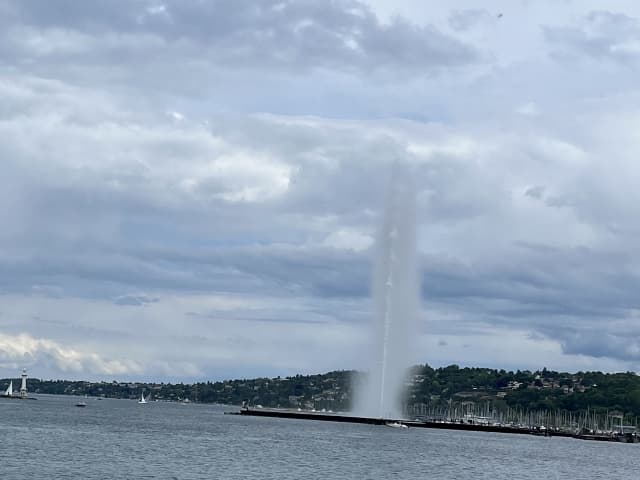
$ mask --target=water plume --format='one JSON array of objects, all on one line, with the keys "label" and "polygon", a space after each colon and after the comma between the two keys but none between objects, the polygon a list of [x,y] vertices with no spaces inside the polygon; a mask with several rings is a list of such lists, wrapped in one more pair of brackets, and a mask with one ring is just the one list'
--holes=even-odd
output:
[{"label": "water plume", "polygon": [[407,368],[412,360],[412,340],[417,313],[419,285],[416,266],[416,200],[415,189],[409,172],[396,163],[393,168],[382,224],[377,237],[375,266],[372,281],[372,290],[374,309],[371,364],[368,375],[363,384],[355,388],[354,414],[369,417],[401,418]]}]

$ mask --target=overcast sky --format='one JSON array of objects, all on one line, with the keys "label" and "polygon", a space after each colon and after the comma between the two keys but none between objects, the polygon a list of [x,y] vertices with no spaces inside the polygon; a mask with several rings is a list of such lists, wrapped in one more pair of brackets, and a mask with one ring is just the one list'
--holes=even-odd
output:
[{"label": "overcast sky", "polygon": [[412,171],[418,193],[418,245],[422,300],[415,362],[504,368],[620,371],[640,369],[640,8],[637,0],[435,1],[415,0],[251,1],[76,0],[0,1],[0,376],[17,376],[23,366],[40,378],[174,380],[185,381],[361,369],[371,322],[370,274],[391,163],[402,162]]}]

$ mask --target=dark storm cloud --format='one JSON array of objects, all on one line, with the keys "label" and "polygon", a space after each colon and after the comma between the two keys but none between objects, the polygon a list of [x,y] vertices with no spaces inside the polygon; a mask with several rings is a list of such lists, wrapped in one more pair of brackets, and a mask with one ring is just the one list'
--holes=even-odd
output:
[{"label": "dark storm cloud", "polygon": [[399,19],[382,25],[371,10],[362,3],[350,0],[328,2],[277,0],[257,2],[240,2],[233,0],[219,0],[207,2],[157,2],[117,0],[94,2],[78,2],[67,0],[29,2],[4,2],[5,18],[4,47],[0,49],[6,62],[18,64],[30,60],[61,62],[111,63],[122,66],[123,62],[132,61],[153,64],[172,62],[194,67],[208,62],[212,65],[240,66],[252,69],[267,67],[294,69],[316,68],[343,71],[363,71],[394,69],[405,71],[430,72],[443,67],[465,64],[476,59],[473,49],[429,26],[416,26]]}]

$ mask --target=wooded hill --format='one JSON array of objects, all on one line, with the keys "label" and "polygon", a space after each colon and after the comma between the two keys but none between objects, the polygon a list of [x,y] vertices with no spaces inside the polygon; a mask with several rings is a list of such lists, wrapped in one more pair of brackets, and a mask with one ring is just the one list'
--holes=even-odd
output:
[{"label": "wooded hill", "polygon": [[[510,371],[481,368],[461,368],[456,365],[434,369],[426,364],[410,368],[407,380],[407,406],[441,407],[454,404],[490,402],[493,408],[517,408],[527,411],[541,410],[578,412],[588,409],[592,411],[619,411],[627,415],[640,416],[640,376],[632,372],[621,373],[581,372],[574,373],[558,372],[545,369],[538,371]],[[353,396],[353,383],[362,381],[365,374],[352,371],[335,371],[324,374],[269,378],[241,379],[190,384],[111,382],[98,382],[28,379],[28,390],[33,393],[84,395],[136,399],[143,392],[156,400],[181,401],[187,398],[191,401],[237,405],[247,400],[250,404],[271,407],[313,408],[340,411],[349,410]],[[0,388],[5,389],[11,379],[2,379]]]}]

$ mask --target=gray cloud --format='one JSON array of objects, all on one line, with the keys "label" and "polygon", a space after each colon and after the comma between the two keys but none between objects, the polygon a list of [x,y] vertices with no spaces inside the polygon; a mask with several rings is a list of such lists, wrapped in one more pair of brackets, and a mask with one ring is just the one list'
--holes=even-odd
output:
[{"label": "gray cloud", "polygon": [[531,187],[529,188],[525,191],[525,195],[529,196],[533,198],[540,199],[542,198],[545,192],[545,187],[543,186],[538,185],[538,186]]},{"label": "gray cloud", "polygon": [[479,24],[487,22],[494,22],[498,20],[497,14],[491,15],[487,10],[479,9],[470,9],[461,11],[457,10],[452,12],[448,20],[451,28],[457,31],[465,31],[473,28]]},{"label": "gray cloud", "polygon": [[640,23],[637,19],[624,14],[605,11],[594,11],[583,17],[581,22],[578,26],[566,27],[546,27],[544,30],[547,40],[561,49],[559,54],[568,54],[572,53],[582,55],[596,59],[608,59],[631,65],[635,65],[640,55]]},{"label": "gray cloud", "polygon": [[152,303],[158,302],[160,300],[156,297],[150,297],[146,295],[142,294],[138,295],[130,294],[128,295],[123,295],[119,296],[114,299],[114,303],[118,305],[143,306]]},{"label": "gray cloud", "polygon": [[563,351],[569,354],[588,355],[599,358],[613,358],[636,362],[640,359],[640,342],[637,340],[640,333],[637,329],[633,332],[605,333],[596,329],[587,329],[589,330],[574,331],[566,332],[562,337]]},{"label": "gray cloud", "polygon": [[[365,314],[329,313],[313,323],[324,325],[339,314],[344,322],[366,318],[372,251],[327,246],[326,238],[346,227],[372,236],[384,192],[384,179],[390,160],[402,156],[411,163],[422,200],[419,215],[427,236],[422,255],[424,299],[472,318],[511,328],[529,329],[561,342],[567,353],[600,354],[589,350],[591,343],[572,341],[572,328],[599,324],[601,318],[625,318],[639,307],[635,293],[640,285],[640,272],[617,247],[593,244],[580,231],[585,212],[591,211],[591,196],[579,193],[584,184],[560,184],[548,176],[548,161],[557,172],[565,168],[554,150],[543,152],[523,137],[514,151],[536,152],[536,162],[517,174],[494,175],[513,155],[508,151],[490,171],[485,166],[494,149],[482,153],[479,141],[471,134],[464,142],[437,128],[413,125],[418,130],[407,135],[406,123],[372,122],[364,127],[356,123],[255,116],[242,119],[213,118],[207,127],[185,125],[176,130],[159,123],[139,129],[134,150],[144,164],[160,153],[185,160],[177,174],[164,177],[165,160],[131,175],[120,174],[115,183],[109,156],[87,168],[57,164],[70,175],[46,176],[21,206],[26,216],[41,219],[26,224],[19,244],[5,243],[8,253],[1,263],[4,292],[64,298],[68,295],[115,302],[118,306],[149,305],[167,295],[219,292],[240,296],[256,292],[276,298],[357,299]],[[208,181],[204,173],[195,178],[192,172],[215,170],[232,150],[248,152],[247,167],[260,166],[269,180],[281,174],[266,165],[281,165],[289,179],[284,189],[267,198],[236,197],[256,180],[244,175],[224,181]],[[224,319],[273,324],[309,322],[313,315],[297,306],[288,312],[268,307],[223,314]],[[541,209],[539,214],[522,217],[521,197]],[[557,227],[570,229],[565,233],[544,230],[549,215],[559,215]],[[164,149],[157,149],[154,128],[162,128],[176,140],[162,139]],[[205,307],[193,318],[216,320],[222,314]],[[608,231],[597,217],[590,217],[590,231]],[[530,235],[518,236],[523,225],[534,225]],[[65,121],[59,125],[58,140],[68,133]],[[484,233],[468,238],[479,221]],[[634,362],[635,358],[620,352],[615,358]],[[104,142],[98,137],[86,145],[92,149]],[[434,230],[449,233],[435,242]],[[387,132],[371,139],[371,128]],[[544,190],[522,185],[548,183]],[[208,149],[207,161],[196,158]],[[194,177],[186,191],[180,185]],[[573,201],[556,202],[563,194]],[[543,155],[542,170],[535,167]],[[186,146],[185,135],[195,143]],[[477,147],[460,148],[466,143]]]},{"label": "gray cloud", "polygon": [[269,0],[258,4],[223,0],[202,3],[172,1],[161,3],[117,0],[79,5],[76,1],[56,0],[4,4],[5,15],[4,54],[5,60],[60,62],[108,62],[117,67],[134,60],[154,69],[168,63],[178,62],[188,69],[195,71],[208,64],[259,70],[263,68],[308,69],[325,69],[341,71],[372,71],[392,69],[429,73],[444,67],[466,64],[476,58],[472,48],[430,26],[417,26],[398,19],[389,24],[382,24],[365,4],[350,0],[327,2]]},{"label": "gray cloud", "polygon": [[[21,355],[47,375],[83,375],[185,379],[358,367],[371,313],[369,293],[373,245],[391,163],[406,162],[418,189],[418,228],[424,304],[421,361],[536,366],[542,352],[562,367],[629,368],[638,364],[635,338],[640,284],[637,143],[639,93],[631,76],[616,75],[627,68],[615,45],[633,46],[637,26],[632,14],[590,14],[580,26],[555,20],[541,40],[501,19],[499,26],[482,12],[443,13],[451,24],[433,26],[396,19],[379,20],[364,4],[353,2],[265,2],[255,5],[226,2],[0,2],[0,138],[0,167],[4,181],[0,194],[0,332],[10,338],[0,348],[4,369],[15,367]],[[592,60],[569,63],[554,61],[560,51]],[[529,104],[539,106],[534,116],[516,113]],[[521,42],[526,46],[513,58],[504,53]],[[21,354],[8,349],[20,337]]]}]

